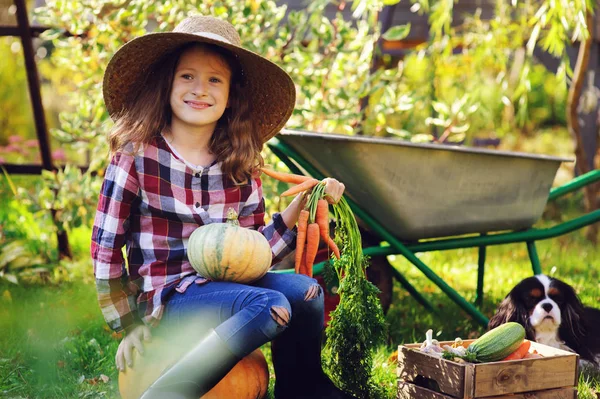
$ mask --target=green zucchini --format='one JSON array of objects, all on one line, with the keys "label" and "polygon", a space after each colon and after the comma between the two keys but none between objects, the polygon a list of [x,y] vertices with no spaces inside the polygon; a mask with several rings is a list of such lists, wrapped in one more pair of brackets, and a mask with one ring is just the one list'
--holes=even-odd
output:
[{"label": "green zucchini", "polygon": [[517,349],[523,341],[525,337],[525,330],[523,326],[514,322],[508,322],[493,329],[487,332],[478,339],[470,344],[466,351],[465,360],[473,362],[490,362],[502,360]]}]

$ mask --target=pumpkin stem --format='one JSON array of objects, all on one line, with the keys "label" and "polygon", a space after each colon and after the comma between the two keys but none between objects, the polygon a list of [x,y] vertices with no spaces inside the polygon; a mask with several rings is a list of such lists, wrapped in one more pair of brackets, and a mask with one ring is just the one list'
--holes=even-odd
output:
[{"label": "pumpkin stem", "polygon": [[239,226],[238,216],[236,210],[230,207],[227,212],[227,223],[232,225],[235,226]]}]

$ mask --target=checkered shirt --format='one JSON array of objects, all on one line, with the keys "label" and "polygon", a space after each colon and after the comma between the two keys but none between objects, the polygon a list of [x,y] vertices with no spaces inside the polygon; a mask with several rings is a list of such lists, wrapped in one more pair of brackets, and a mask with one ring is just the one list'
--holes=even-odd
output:
[{"label": "checkered shirt", "polygon": [[[192,283],[205,281],[192,267],[187,258],[186,249],[189,236],[198,227],[206,224],[226,222],[227,209],[232,208],[238,213],[240,226],[260,231],[270,243],[274,265],[295,248],[296,229],[288,229],[279,213],[274,214],[271,221],[265,225],[265,209],[260,178],[251,179],[244,185],[237,185],[220,170],[220,163],[216,162],[205,168],[195,167],[187,163],[174,152],[161,136],[134,152],[133,144],[114,154],[106,170],[100,194],[92,235],[91,251],[100,307],[109,327],[118,332],[140,321],[152,326],[157,325],[162,315],[166,296],[175,286],[179,292]],[[127,255],[123,255],[123,245]]]}]

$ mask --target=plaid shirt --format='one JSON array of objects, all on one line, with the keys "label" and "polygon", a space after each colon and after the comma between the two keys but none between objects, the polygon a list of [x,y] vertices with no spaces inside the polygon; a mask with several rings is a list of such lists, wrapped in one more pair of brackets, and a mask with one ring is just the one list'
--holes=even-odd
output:
[{"label": "plaid shirt", "polygon": [[[141,320],[154,327],[161,318],[166,295],[175,288],[180,292],[193,282],[201,283],[206,280],[195,272],[187,258],[186,249],[188,238],[197,227],[210,223],[225,223],[227,210],[231,207],[238,213],[240,226],[259,230],[271,244],[274,264],[294,249],[296,232],[287,228],[280,214],[276,213],[269,224],[264,223],[265,209],[260,178],[251,179],[244,185],[237,185],[220,171],[220,163],[216,162],[205,168],[195,167],[184,161],[160,136],[134,153],[132,144],[114,155],[106,171],[100,195],[92,236],[91,252],[100,306],[108,324],[114,331],[120,331]],[[127,262],[121,250],[126,246]]]}]

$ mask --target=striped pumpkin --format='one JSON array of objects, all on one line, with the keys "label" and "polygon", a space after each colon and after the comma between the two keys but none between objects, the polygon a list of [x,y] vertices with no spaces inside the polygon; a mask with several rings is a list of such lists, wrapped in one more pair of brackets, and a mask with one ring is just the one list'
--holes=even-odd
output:
[{"label": "striped pumpkin", "polygon": [[187,249],[188,258],[193,268],[202,276],[215,281],[231,281],[241,283],[250,283],[264,276],[270,267],[272,259],[271,249],[268,241],[260,232],[246,228],[240,227],[235,210],[229,208],[227,216],[227,221],[223,223],[213,223],[199,227],[192,233],[189,239]]}]

